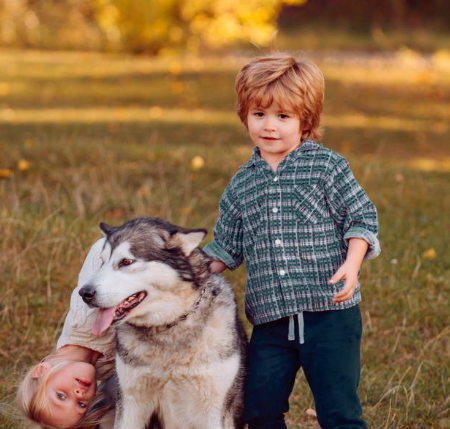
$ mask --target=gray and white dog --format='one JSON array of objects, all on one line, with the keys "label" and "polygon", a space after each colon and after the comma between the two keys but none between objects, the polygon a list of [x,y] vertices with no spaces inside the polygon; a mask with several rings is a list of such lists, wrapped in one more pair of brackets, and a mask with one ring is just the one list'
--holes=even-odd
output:
[{"label": "gray and white dog", "polygon": [[201,229],[188,230],[157,218],[139,218],[113,228],[103,223],[99,226],[107,238],[101,256],[103,265],[90,281],[81,288],[79,293],[88,305],[100,309],[92,333],[99,335],[112,324],[115,324],[117,343],[116,368],[119,382],[114,429],[137,429],[152,428],[175,429],[235,429],[244,427],[242,417],[247,339],[238,318],[234,294],[230,286],[221,275],[211,275],[209,267],[211,259],[198,247],[208,231]]}]

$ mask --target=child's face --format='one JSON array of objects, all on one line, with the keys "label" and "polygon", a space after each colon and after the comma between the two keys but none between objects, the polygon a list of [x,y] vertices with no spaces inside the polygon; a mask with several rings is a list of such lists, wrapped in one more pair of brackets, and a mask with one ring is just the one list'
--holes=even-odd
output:
[{"label": "child's face", "polygon": [[[63,367],[55,373],[51,374],[47,382],[45,393],[45,398],[48,409],[46,413],[45,423],[49,424],[62,428],[68,428],[73,426],[79,422],[86,412],[89,404],[96,392],[96,386],[95,369],[93,365],[85,362],[74,361]],[[44,377],[46,373],[52,366],[51,362],[43,362],[48,365],[41,373],[38,378]]]},{"label": "child's face", "polygon": [[259,147],[262,158],[268,162],[274,170],[283,159],[300,145],[301,139],[300,121],[298,116],[294,112],[287,110],[281,110],[275,100],[269,107],[265,108],[252,105],[249,110],[247,118],[247,125],[250,136],[255,145]]}]

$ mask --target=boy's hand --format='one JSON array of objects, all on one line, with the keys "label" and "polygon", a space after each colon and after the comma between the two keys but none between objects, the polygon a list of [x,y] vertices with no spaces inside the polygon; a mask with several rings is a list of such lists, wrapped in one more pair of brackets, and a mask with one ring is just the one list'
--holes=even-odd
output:
[{"label": "boy's hand", "polygon": [[214,274],[218,273],[222,273],[227,267],[222,261],[217,260],[213,260],[213,261],[210,266],[211,273]]},{"label": "boy's hand", "polygon": [[352,297],[356,287],[357,283],[357,276],[358,268],[355,269],[353,265],[346,262],[339,268],[328,283],[333,284],[341,280],[345,280],[344,286],[341,291],[336,294],[333,298],[333,303],[337,303],[347,301]]},{"label": "boy's hand", "polygon": [[350,238],[346,261],[344,263],[336,272],[329,281],[330,285],[345,279],[344,288],[333,297],[333,302],[336,303],[343,302],[350,299],[353,295],[357,284],[357,278],[359,269],[368,248],[368,244],[364,239],[358,238]]}]

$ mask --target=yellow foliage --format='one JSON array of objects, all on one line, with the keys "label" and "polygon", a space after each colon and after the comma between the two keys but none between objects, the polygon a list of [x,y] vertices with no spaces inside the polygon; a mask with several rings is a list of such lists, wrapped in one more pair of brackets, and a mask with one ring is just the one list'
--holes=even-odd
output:
[{"label": "yellow foliage", "polygon": [[447,49],[443,49],[436,51],[432,56],[432,61],[436,68],[444,70],[450,70],[450,51]]},{"label": "yellow foliage", "polygon": [[276,20],[283,4],[295,5],[305,3],[305,0],[153,0],[94,0],[94,4],[97,20],[106,37],[112,41],[118,37],[120,44],[124,47],[135,50],[160,52],[164,51],[169,52],[171,48],[182,47],[192,50],[198,50],[202,45],[212,48],[219,47],[239,41],[245,41],[262,45],[269,43],[272,35],[276,28]]},{"label": "yellow foliage", "polygon": [[0,82],[0,96],[4,96],[9,94],[10,92],[10,85],[6,82]]}]

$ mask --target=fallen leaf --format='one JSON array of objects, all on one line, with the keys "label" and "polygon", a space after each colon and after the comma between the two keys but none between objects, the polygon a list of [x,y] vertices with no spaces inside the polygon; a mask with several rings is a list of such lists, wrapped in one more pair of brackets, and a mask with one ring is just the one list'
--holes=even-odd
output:
[{"label": "fallen leaf", "polygon": [[204,159],[200,156],[195,156],[191,161],[191,166],[192,170],[197,171],[198,171],[203,168],[205,163]]},{"label": "fallen leaf", "polygon": [[431,248],[429,249],[423,253],[422,257],[425,259],[433,260],[437,259],[437,254],[434,248]]},{"label": "fallen leaf", "polygon": [[24,159],[20,159],[18,162],[18,169],[21,171],[25,171],[29,169],[31,165],[30,162]]},{"label": "fallen leaf", "polygon": [[0,169],[0,178],[9,178],[11,175],[11,170],[9,169]]}]

